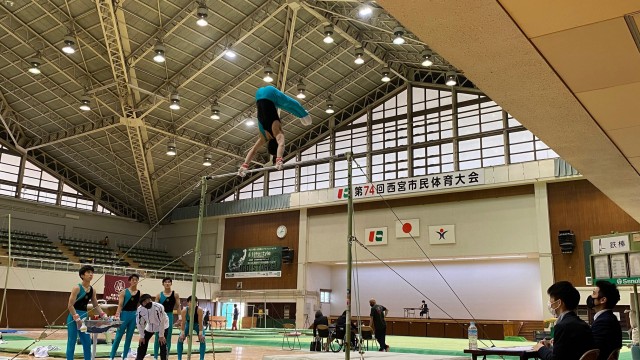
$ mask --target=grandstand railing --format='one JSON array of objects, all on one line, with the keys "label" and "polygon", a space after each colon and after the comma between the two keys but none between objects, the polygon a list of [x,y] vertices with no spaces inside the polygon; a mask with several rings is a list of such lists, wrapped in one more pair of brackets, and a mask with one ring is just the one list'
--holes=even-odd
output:
[{"label": "grandstand railing", "polygon": [[[125,276],[136,273],[143,277],[161,279],[165,277],[170,277],[174,280],[183,281],[191,281],[193,274],[189,273],[162,270],[144,269],[126,267],[114,265],[107,266],[107,265],[79,263],[65,261],[34,258],[15,256],[10,256],[14,267],[61,271],[76,272],[84,265],[90,265],[94,267],[96,274],[107,274],[112,275]],[[199,274],[198,282],[219,283],[219,277],[210,275]],[[9,263],[8,256],[0,256],[0,259],[6,259],[6,263]]]}]

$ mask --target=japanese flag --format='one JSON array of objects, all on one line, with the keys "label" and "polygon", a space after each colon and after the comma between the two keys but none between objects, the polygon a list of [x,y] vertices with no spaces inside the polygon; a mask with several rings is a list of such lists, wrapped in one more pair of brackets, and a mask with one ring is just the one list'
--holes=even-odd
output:
[{"label": "japanese flag", "polygon": [[420,235],[419,228],[419,219],[408,219],[404,220],[396,220],[395,228],[396,238],[410,238],[412,237],[417,239]]}]

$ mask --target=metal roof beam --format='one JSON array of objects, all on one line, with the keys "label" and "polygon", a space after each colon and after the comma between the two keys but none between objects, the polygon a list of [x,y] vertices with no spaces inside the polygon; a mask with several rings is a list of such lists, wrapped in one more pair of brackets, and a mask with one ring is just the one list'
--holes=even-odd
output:
[{"label": "metal roof beam", "polygon": [[115,4],[110,0],[95,0],[96,5],[109,56],[109,58],[117,88],[123,113],[127,120],[126,128],[143,197],[148,216],[149,221],[152,226],[156,224],[158,220],[157,210],[153,193],[152,186],[147,168],[140,126],[140,120],[136,118],[133,108],[133,96],[130,92],[129,87],[129,75],[126,67],[125,58],[122,42],[123,40],[120,35],[119,26],[126,26],[125,24],[121,24],[116,13]]},{"label": "metal roof beam", "polygon": [[[140,102],[137,107],[147,109],[140,117],[145,117],[161,103],[155,100],[167,101],[170,94],[169,87],[173,87],[177,89],[183,87],[195,78],[222,57],[224,56],[224,47],[233,41],[235,45],[243,41],[280,12],[286,5],[283,0],[269,0],[238,24],[228,33],[224,36],[216,41],[198,56],[196,57],[179,72],[175,74],[154,91],[159,96],[150,96]],[[149,103],[149,99],[151,99],[151,106],[146,108]]]},{"label": "metal roof beam", "polygon": [[0,15],[0,27],[15,38],[27,46],[32,42],[36,40],[43,45],[43,49],[38,49],[43,60],[48,60],[48,64],[54,66],[57,70],[71,81],[80,87],[85,86],[77,80],[83,77],[98,85],[104,85],[67,56],[63,55],[59,48],[52,44],[16,16],[0,2],[0,9],[4,11],[5,15]]}]

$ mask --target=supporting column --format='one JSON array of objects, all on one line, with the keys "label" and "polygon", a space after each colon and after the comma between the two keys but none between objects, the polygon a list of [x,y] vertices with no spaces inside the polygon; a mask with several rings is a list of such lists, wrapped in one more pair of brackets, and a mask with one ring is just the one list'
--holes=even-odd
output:
[{"label": "supporting column", "polygon": [[539,257],[540,277],[540,294],[541,298],[540,311],[540,315],[539,319],[544,319],[550,316],[547,312],[546,305],[549,298],[546,292],[549,286],[554,283],[553,264],[551,249],[551,242],[548,203],[547,184],[543,182],[536,182],[534,185],[536,217],[536,228]]},{"label": "supporting column", "polygon": [[306,270],[307,266],[307,257],[308,233],[307,229],[308,225],[307,209],[305,208],[300,210],[298,250],[297,277],[297,291],[300,295],[296,297],[296,328],[300,329],[304,328],[306,316],[311,322],[313,319],[313,314],[305,314],[307,275]]}]

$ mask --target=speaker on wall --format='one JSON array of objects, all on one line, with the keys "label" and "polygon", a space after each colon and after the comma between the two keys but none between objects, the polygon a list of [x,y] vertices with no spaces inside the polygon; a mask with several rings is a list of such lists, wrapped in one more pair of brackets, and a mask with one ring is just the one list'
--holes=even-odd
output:
[{"label": "speaker on wall", "polygon": [[562,253],[573,253],[573,251],[575,247],[575,237],[574,233],[570,230],[560,230],[559,232],[558,239],[560,248]]}]

